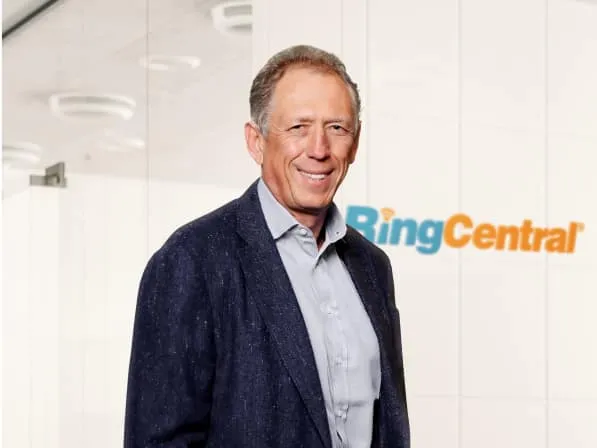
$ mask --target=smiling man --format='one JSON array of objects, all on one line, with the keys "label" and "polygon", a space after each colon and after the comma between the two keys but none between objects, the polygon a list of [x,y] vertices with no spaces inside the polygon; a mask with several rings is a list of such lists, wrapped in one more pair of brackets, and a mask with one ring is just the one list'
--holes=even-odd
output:
[{"label": "smiling man", "polygon": [[125,428],[125,447],[182,447],[329,448],[410,447],[399,314],[395,306],[393,276],[389,258],[354,229],[347,226],[333,199],[357,153],[361,123],[359,91],[337,56],[313,47],[301,45],[285,49],[272,57],[254,79],[250,94],[251,121],[245,125],[245,137],[250,155],[261,168],[261,175],[241,197],[179,228],[151,258],[143,274],[138,296],[130,364]]}]

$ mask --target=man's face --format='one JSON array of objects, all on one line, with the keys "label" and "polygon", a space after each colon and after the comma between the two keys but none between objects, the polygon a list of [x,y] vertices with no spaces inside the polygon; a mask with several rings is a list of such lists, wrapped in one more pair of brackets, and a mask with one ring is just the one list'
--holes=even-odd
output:
[{"label": "man's face", "polygon": [[[359,132],[355,127],[355,118],[348,88],[341,78],[336,75],[302,67],[289,69],[279,81],[275,88],[270,109],[267,133],[265,137],[253,129],[247,129],[247,139],[252,156],[262,167],[262,176],[278,200],[295,214],[318,215],[328,207],[354,159],[358,145]],[[254,133],[252,149],[250,132]]]}]

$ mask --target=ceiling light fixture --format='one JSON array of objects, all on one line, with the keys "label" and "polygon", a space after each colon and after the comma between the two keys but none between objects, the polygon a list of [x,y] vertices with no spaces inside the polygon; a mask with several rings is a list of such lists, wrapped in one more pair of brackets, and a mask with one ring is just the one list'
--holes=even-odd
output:
[{"label": "ceiling light fixture", "polygon": [[157,71],[169,71],[192,70],[198,68],[201,62],[199,58],[191,56],[179,56],[157,55],[151,55],[147,56],[143,56],[140,61],[141,66],[150,70]]},{"label": "ceiling light fixture", "polygon": [[211,13],[214,26],[218,31],[228,34],[238,34],[245,35],[250,34],[252,30],[253,16],[252,2],[249,0],[237,0],[235,1],[226,1],[218,4],[211,9]]},{"label": "ceiling light fixture", "polygon": [[41,146],[31,142],[22,141],[24,142],[15,142],[3,144],[2,153],[2,157],[3,165],[7,167],[20,166],[35,166],[41,160],[42,148]]},{"label": "ceiling light fixture", "polygon": [[144,149],[146,145],[144,139],[133,137],[124,137],[111,131],[106,131],[103,137],[99,139],[96,145],[101,151],[116,153],[123,153],[139,151]]},{"label": "ceiling light fixture", "polygon": [[134,114],[136,106],[136,102],[131,98],[123,95],[109,94],[67,93],[52,94],[49,100],[50,108],[53,114],[62,117],[81,117],[85,118],[94,117],[116,117],[125,120],[131,119]]}]

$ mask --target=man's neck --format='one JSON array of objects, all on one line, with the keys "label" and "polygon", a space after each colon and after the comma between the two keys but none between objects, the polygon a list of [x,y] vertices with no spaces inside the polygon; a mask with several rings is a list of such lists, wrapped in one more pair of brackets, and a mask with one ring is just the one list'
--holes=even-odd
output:
[{"label": "man's neck", "polygon": [[321,246],[325,240],[325,225],[328,212],[328,208],[316,215],[300,213],[290,212],[295,218],[299,223],[311,230],[317,243],[317,247],[322,247]]}]

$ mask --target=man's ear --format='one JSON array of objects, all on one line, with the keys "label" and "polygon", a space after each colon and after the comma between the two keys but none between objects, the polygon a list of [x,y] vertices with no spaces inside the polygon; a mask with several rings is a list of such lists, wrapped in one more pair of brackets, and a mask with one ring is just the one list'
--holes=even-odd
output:
[{"label": "man's ear", "polygon": [[245,125],[245,137],[247,148],[251,156],[256,163],[261,166],[263,162],[263,155],[264,139],[260,131],[254,122],[247,122]]},{"label": "man's ear", "polygon": [[356,130],[353,141],[348,160],[349,160],[349,165],[353,163],[356,157],[356,154],[358,150],[360,138],[361,128],[361,121],[359,120],[357,129]]}]

